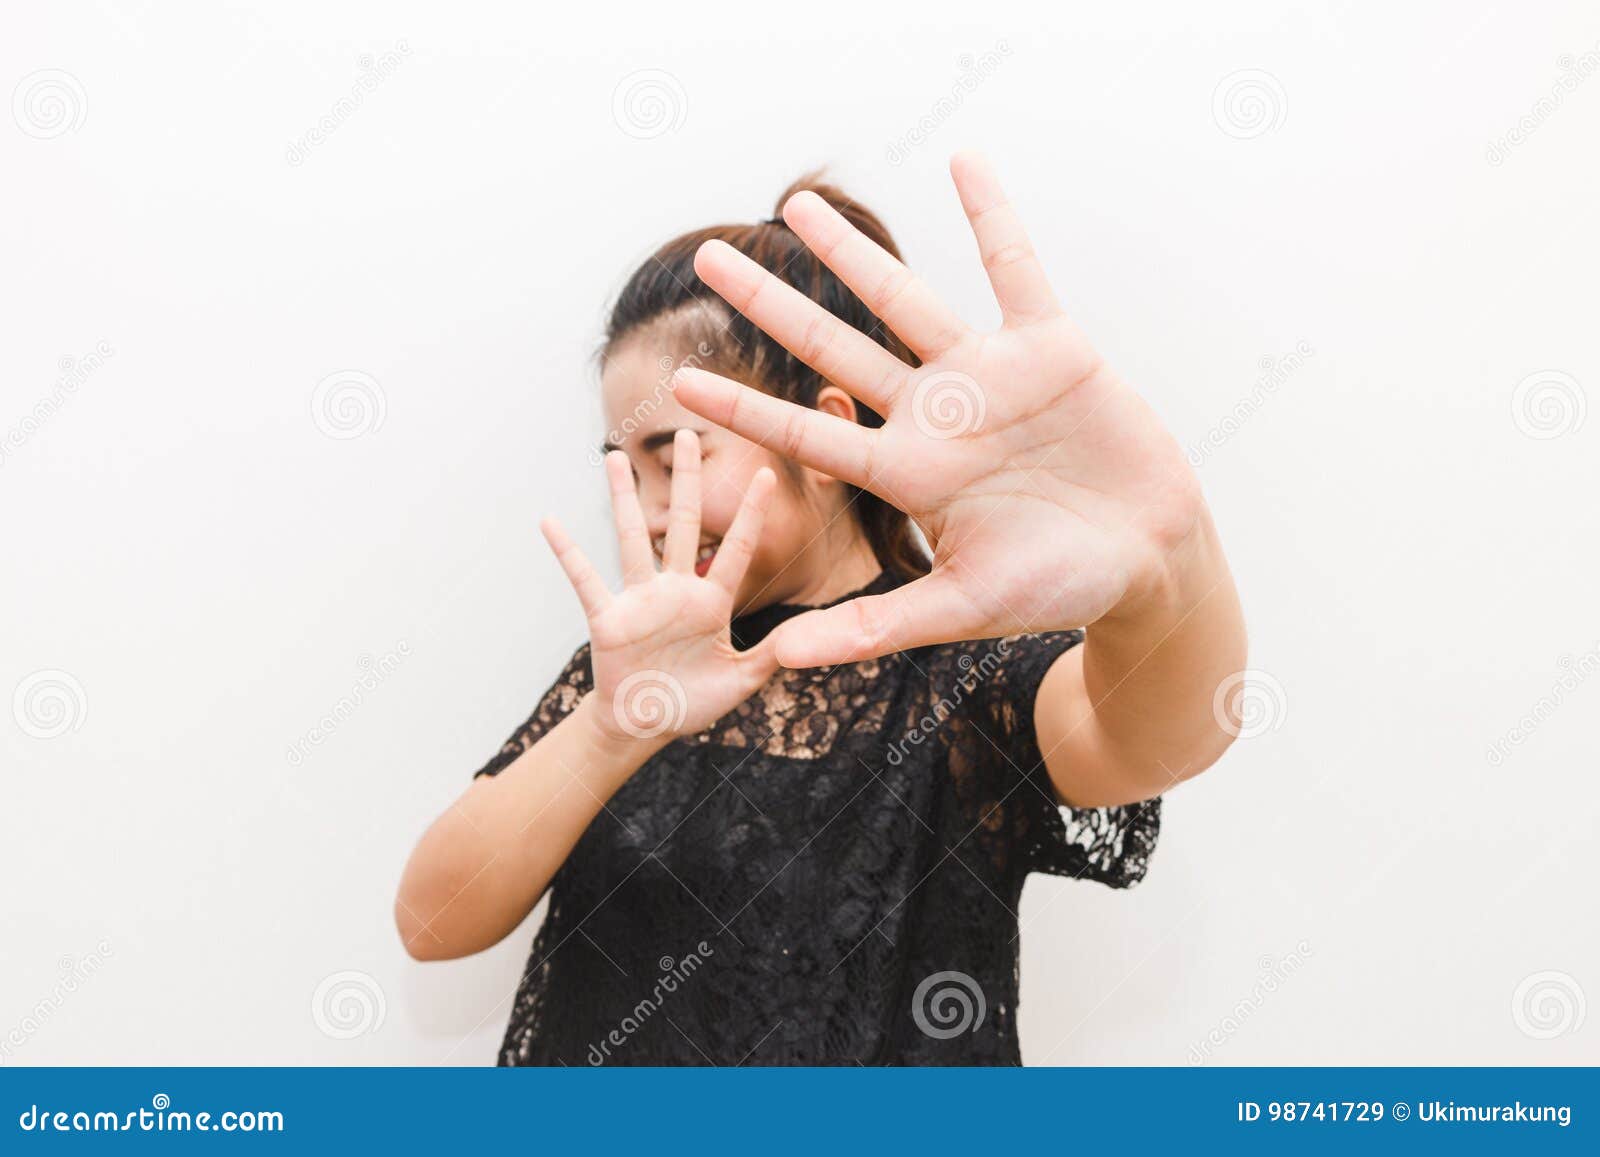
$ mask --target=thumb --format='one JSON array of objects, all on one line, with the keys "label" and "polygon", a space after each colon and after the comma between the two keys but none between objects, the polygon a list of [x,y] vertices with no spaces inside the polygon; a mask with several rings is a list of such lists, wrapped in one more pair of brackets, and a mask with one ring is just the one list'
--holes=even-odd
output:
[{"label": "thumb", "polygon": [[785,667],[814,667],[856,662],[922,646],[971,638],[982,626],[971,603],[950,578],[937,572],[883,594],[859,597],[829,608],[807,612],[784,623],[774,631],[777,660]]},{"label": "thumb", "polygon": [[752,692],[768,681],[777,671],[781,665],[777,657],[775,632],[770,632],[757,643],[745,650],[735,652],[737,667]]}]

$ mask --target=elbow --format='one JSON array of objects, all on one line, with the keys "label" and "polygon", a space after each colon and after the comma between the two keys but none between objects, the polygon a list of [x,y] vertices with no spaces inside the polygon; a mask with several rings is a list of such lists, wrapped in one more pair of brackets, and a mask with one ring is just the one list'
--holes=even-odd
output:
[{"label": "elbow", "polygon": [[459,954],[450,950],[443,938],[433,928],[430,922],[420,917],[403,891],[395,898],[394,917],[396,928],[406,952],[415,961],[431,961],[449,959]]},{"label": "elbow", "polygon": [[395,899],[395,928],[400,934],[400,941],[405,947],[406,955],[414,960],[450,960],[454,953],[449,951],[442,937],[408,908],[402,899]]},{"label": "elbow", "polygon": [[407,869],[397,892],[393,912],[396,929],[408,956],[422,962],[456,959],[472,955],[498,943],[512,928],[503,926],[492,908],[484,909],[483,894],[490,884],[482,867],[469,871],[467,864],[431,864],[424,868],[414,861]]},{"label": "elbow", "polygon": [[433,961],[451,959],[469,954],[473,949],[460,947],[452,933],[451,922],[443,918],[462,891],[461,882],[451,882],[448,872],[426,871],[414,856],[406,868],[396,894],[393,911],[395,926],[407,954],[416,961]]},{"label": "elbow", "polygon": [[1181,778],[1188,779],[1199,775],[1213,767],[1231,747],[1237,738],[1235,734],[1223,734],[1199,749],[1195,756],[1189,763],[1185,773]]},{"label": "elbow", "polygon": [[402,945],[412,959],[424,962],[467,957],[501,942],[532,909],[548,884],[547,878],[535,891],[530,888],[540,869],[481,839],[473,839],[443,820],[424,834],[405,866],[395,894],[393,917]]},{"label": "elbow", "polygon": [[1126,768],[1122,778],[1128,786],[1123,794],[1151,800],[1165,794],[1180,784],[1198,777],[1216,764],[1233,744],[1236,735],[1220,732],[1213,732],[1196,741],[1153,761],[1144,759]]},{"label": "elbow", "polygon": [[1169,772],[1168,778],[1161,790],[1165,791],[1179,783],[1192,779],[1207,771],[1220,761],[1238,738],[1238,731],[1222,728],[1211,728],[1203,738],[1191,745],[1185,753],[1185,757],[1173,773],[1163,764],[1163,770]]}]

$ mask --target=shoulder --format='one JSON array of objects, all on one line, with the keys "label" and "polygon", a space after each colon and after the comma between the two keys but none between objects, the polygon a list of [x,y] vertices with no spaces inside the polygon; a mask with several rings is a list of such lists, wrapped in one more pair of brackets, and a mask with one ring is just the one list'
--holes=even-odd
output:
[{"label": "shoulder", "polygon": [[593,688],[592,648],[589,640],[584,640],[574,650],[564,665],[556,681],[556,686],[567,686],[583,692]]},{"label": "shoulder", "polygon": [[1084,640],[1085,634],[1080,628],[955,642],[928,648],[927,669],[951,672],[1008,687],[1036,686],[1053,663]]},{"label": "shoulder", "polygon": [[924,682],[934,716],[960,715],[977,724],[987,734],[1031,731],[1035,698],[1047,674],[1058,661],[1084,640],[1084,631],[1076,629],[958,641],[921,648],[910,654],[909,670],[919,682]]},{"label": "shoulder", "polygon": [[496,775],[569,714],[593,686],[589,641],[585,641],[577,646],[561,670],[540,697],[526,720],[504,743],[499,750],[474,776]]},{"label": "shoulder", "polygon": [[590,640],[585,639],[574,649],[564,669],[570,670],[579,668],[592,672],[592,648]]},{"label": "shoulder", "polygon": [[592,690],[594,685],[590,642],[584,639],[572,652],[541,697],[536,710],[545,715],[548,722],[553,722],[572,709],[583,695]]}]

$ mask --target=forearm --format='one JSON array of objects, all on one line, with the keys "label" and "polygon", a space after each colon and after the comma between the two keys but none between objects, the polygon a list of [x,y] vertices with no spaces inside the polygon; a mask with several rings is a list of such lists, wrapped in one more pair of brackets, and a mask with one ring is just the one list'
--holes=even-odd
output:
[{"label": "forearm", "polygon": [[1102,759],[1124,776],[1144,781],[1155,792],[1210,767],[1235,737],[1213,707],[1215,692],[1227,677],[1244,668],[1247,656],[1246,630],[1238,596],[1211,514],[1202,506],[1193,534],[1172,553],[1170,563],[1148,588],[1087,628],[1083,652],[1083,682]]},{"label": "forearm", "polygon": [[403,871],[394,914],[408,953],[419,959],[448,959],[480,951],[508,935],[531,911],[583,832],[615,792],[669,737],[650,739],[619,738],[596,724],[594,696],[590,693],[562,721],[497,775],[478,778],[424,834]]}]

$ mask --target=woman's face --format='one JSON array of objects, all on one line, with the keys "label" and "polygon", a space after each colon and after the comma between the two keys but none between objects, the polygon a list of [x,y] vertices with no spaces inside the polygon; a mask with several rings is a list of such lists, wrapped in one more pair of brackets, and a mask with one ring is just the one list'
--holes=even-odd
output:
[{"label": "woman's face", "polygon": [[806,469],[798,483],[779,456],[705,419],[681,406],[670,387],[673,372],[682,362],[653,337],[643,334],[626,338],[611,350],[601,379],[608,447],[622,449],[630,460],[659,566],[667,527],[674,434],[679,427],[693,430],[699,437],[702,461],[701,551],[696,570],[703,575],[711,557],[732,522],[753,476],[763,464],[773,469],[778,479],[756,550],[734,601],[739,614],[776,602],[805,602],[826,579],[829,563],[848,539],[859,539],[856,523],[845,508],[845,487],[836,480]]}]

